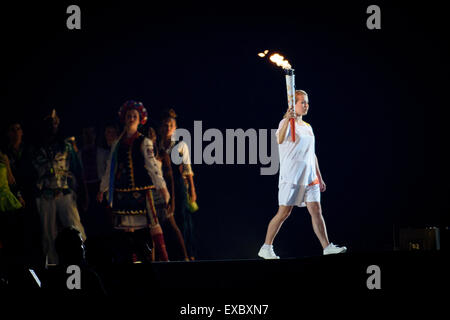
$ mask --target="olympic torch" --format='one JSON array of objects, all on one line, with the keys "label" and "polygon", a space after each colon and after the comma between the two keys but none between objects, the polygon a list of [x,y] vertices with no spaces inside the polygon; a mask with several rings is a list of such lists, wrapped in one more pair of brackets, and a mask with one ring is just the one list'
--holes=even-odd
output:
[{"label": "olympic torch", "polygon": [[[285,72],[286,85],[288,106],[289,110],[295,111],[295,79],[294,70],[287,60],[285,60],[283,56],[277,53],[270,55],[269,59],[278,66],[282,67]],[[292,141],[295,142],[295,119],[290,117],[291,137]],[[258,54],[262,59],[266,56],[269,51],[265,50],[264,52]]]},{"label": "olympic torch", "polygon": [[[287,92],[288,106],[290,110],[294,110],[295,112],[295,80],[294,69],[290,68],[292,69],[285,69],[286,86]],[[290,117],[291,135],[292,141],[295,142],[295,119]]]}]

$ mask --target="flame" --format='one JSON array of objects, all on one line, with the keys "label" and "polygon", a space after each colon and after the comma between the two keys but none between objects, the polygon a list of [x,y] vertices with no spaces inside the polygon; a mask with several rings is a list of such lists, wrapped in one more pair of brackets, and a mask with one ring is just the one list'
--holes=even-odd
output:
[{"label": "flame", "polygon": [[[288,69],[286,70],[292,69],[292,67],[288,61],[281,55],[277,53],[273,53],[269,58],[270,60],[278,66],[282,67],[284,69]],[[269,50],[265,50],[264,52],[257,53],[259,57],[264,58],[269,52]]]},{"label": "flame", "polygon": [[293,67],[289,64],[288,60],[284,60],[286,59],[281,55],[277,53],[275,53],[268,58],[278,66],[280,66],[284,69],[290,69]]},{"label": "flame", "polygon": [[267,54],[269,51],[270,50],[265,50],[264,52],[258,53],[258,56],[262,58],[264,58]]}]

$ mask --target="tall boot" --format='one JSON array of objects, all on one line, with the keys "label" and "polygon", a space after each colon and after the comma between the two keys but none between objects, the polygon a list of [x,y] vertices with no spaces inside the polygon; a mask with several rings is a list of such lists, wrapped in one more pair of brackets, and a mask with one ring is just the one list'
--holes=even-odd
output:
[{"label": "tall boot", "polygon": [[160,262],[161,261],[169,261],[165,243],[163,235],[162,230],[159,224],[156,225],[150,228],[150,233],[154,244],[154,248],[156,256],[159,257]]}]

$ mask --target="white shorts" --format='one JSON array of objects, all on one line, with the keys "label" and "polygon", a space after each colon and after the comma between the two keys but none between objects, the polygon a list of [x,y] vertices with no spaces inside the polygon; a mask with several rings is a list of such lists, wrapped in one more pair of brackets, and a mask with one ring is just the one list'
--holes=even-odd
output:
[{"label": "white shorts", "polygon": [[279,201],[279,205],[290,206],[294,206],[305,207],[307,202],[320,202],[320,184],[315,184],[311,186],[300,186],[287,183],[284,183],[279,186],[279,191],[278,195]]}]

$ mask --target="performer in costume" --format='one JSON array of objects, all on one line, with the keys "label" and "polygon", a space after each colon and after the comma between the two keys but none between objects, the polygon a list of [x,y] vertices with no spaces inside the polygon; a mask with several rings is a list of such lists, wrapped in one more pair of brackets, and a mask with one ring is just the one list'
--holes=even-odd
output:
[{"label": "performer in costume", "polygon": [[[22,194],[24,200],[31,202],[33,190],[32,184],[29,184],[30,178],[35,178],[34,176],[35,172],[32,163],[32,157],[33,151],[31,146],[23,141],[23,130],[19,121],[11,121],[8,126],[7,131],[7,135],[8,141],[4,153],[8,156],[11,170],[16,182],[18,188]],[[31,205],[29,202],[27,205]]]},{"label": "performer in costume", "polygon": [[44,136],[33,158],[33,163],[38,175],[36,186],[38,191],[36,202],[39,214],[41,219],[43,248],[44,256],[47,256],[47,264],[58,264],[58,259],[54,244],[59,228],[73,227],[80,232],[84,241],[86,238],[84,228],[81,223],[76,201],[76,196],[77,190],[83,204],[87,202],[87,193],[83,180],[82,167],[80,161],[73,144],[69,139],[63,139],[58,132],[60,121],[54,109],[51,114],[44,119]]},{"label": "performer in costume", "polygon": [[[107,166],[106,172],[102,179],[98,196],[98,201],[102,201],[104,192],[108,192],[108,202],[112,208],[113,218],[113,223],[118,241],[118,250],[123,249],[123,256],[118,258],[119,260],[136,262],[151,261],[151,254],[149,249],[154,242],[156,253],[161,261],[168,261],[162,230],[157,217],[152,189],[156,189],[162,196],[167,206],[170,197],[163,177],[154,155],[154,147],[152,141],[138,131],[138,126],[147,123],[147,112],[141,102],[131,100],[124,103],[119,111],[119,117],[125,125],[124,130],[112,147]],[[147,238],[150,233],[151,239]]]},{"label": "performer in costume", "polygon": [[188,145],[183,141],[175,142],[176,120],[176,115],[174,110],[170,108],[163,116],[162,123],[160,129],[160,147],[161,153],[165,153],[170,157],[173,149],[177,150],[182,159],[182,165],[176,165],[171,161],[174,183],[175,208],[174,214],[176,222],[182,233],[186,247],[190,260],[195,260],[196,251],[195,240],[193,228],[194,228],[192,213],[187,211],[196,211],[192,208],[196,201],[197,197],[193,178],[194,174],[192,170]]},{"label": "performer in costume", "polygon": [[9,261],[13,256],[17,256],[21,252],[14,252],[16,247],[15,242],[19,240],[17,234],[21,234],[21,230],[17,230],[17,216],[19,215],[19,211],[25,203],[21,196],[12,192],[10,186],[14,187],[15,183],[15,179],[12,174],[10,164],[7,155],[0,152],[0,260]]},{"label": "performer in costume", "polygon": [[[326,185],[320,172],[314,146],[315,140],[312,128],[309,124],[302,120],[303,116],[307,114],[309,108],[307,92],[297,89],[295,95],[296,101],[295,110],[288,110],[280,123],[276,133],[279,145],[280,166],[279,185],[279,208],[277,213],[270,222],[268,227],[265,241],[258,254],[263,259],[280,259],[273,251],[273,242],[275,237],[284,221],[288,218],[294,206],[307,207],[312,219],[313,229],[323,248],[323,254],[331,254],[345,252],[347,247],[339,247],[329,242],[320,202],[320,192],[326,191]],[[292,141],[289,123],[289,118],[294,118],[296,122],[295,129],[295,142]]]},{"label": "performer in costume", "polygon": [[[155,147],[155,154],[158,165],[161,169],[169,191],[171,196],[170,202],[168,208],[165,204],[164,200],[159,194],[155,193],[155,203],[159,218],[162,225],[165,237],[165,241],[168,248],[168,253],[170,260],[174,261],[179,260],[189,261],[189,259],[186,248],[182,232],[177,225],[174,215],[175,207],[175,190],[174,181],[170,156],[165,152],[159,152]],[[157,135],[154,129],[151,126],[148,131],[148,136],[152,141],[155,146],[157,146]]]},{"label": "performer in costume", "polygon": [[40,218],[36,207],[35,194],[36,190],[33,181],[36,181],[36,172],[33,166],[32,160],[34,152],[33,146],[28,142],[24,140],[24,131],[20,119],[14,118],[8,122],[6,134],[7,142],[3,150],[8,157],[12,174],[15,179],[17,192],[19,200],[22,197],[25,204],[19,214],[16,214],[18,227],[20,234],[21,240],[18,244],[22,253],[23,259],[30,265],[39,268],[42,262],[41,227]]},{"label": "performer in costume", "polygon": [[20,208],[25,205],[25,203],[18,190],[17,191],[15,196],[12,192],[10,186],[15,186],[16,182],[15,178],[12,173],[10,165],[9,159],[6,154],[0,153],[0,212],[12,211]]}]

